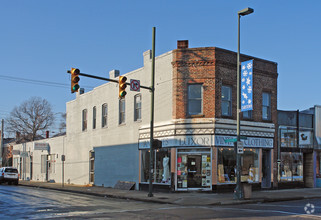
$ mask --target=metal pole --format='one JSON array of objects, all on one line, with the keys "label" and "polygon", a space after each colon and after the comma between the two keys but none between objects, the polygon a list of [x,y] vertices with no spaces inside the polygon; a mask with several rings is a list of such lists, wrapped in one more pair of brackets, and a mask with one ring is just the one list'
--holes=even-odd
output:
[{"label": "metal pole", "polygon": [[[239,143],[240,139],[240,93],[240,17],[241,17],[239,13],[238,15],[238,41],[237,60],[237,143],[237,148],[238,148]],[[236,170],[237,178],[237,184],[234,193],[234,199],[239,199],[243,198],[241,186],[241,156],[237,151],[237,149],[236,148],[236,158],[237,172]]]},{"label": "metal pole", "polygon": [[155,70],[155,27],[153,27],[152,44],[152,62],[151,81],[151,111],[150,130],[150,158],[149,177],[149,190],[148,197],[153,197],[153,190],[152,179],[153,171],[152,173],[153,167],[153,146],[152,148],[154,137],[153,139],[154,121],[154,98]]},{"label": "metal pole", "polygon": [[1,139],[0,154],[0,159],[1,165],[0,163],[1,167],[3,163],[3,151],[4,151],[3,147],[4,149],[3,140],[4,134],[3,136],[4,130],[4,119],[2,119],[1,122],[2,123],[1,126]]}]

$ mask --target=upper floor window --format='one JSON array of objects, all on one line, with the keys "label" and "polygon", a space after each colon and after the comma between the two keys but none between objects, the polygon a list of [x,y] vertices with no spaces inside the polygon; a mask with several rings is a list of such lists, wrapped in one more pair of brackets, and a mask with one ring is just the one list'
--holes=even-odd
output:
[{"label": "upper floor window", "polygon": [[269,93],[263,92],[262,95],[262,119],[265,120],[271,120],[271,94]]},{"label": "upper floor window", "polygon": [[202,104],[203,92],[202,85],[200,84],[192,84],[188,85],[188,115],[199,115],[203,113],[203,102]]},{"label": "upper floor window", "polygon": [[229,86],[222,86],[221,97],[221,106],[222,116],[231,116],[232,114],[232,88]]},{"label": "upper floor window", "polygon": [[119,102],[119,124],[124,124],[125,122],[125,99],[120,99]]},{"label": "upper floor window", "polygon": [[142,120],[141,119],[141,94],[138,94],[134,96],[134,121]]},{"label": "upper floor window", "polygon": [[102,127],[106,127],[107,125],[108,108],[107,103],[104,103],[102,106]]},{"label": "upper floor window", "polygon": [[96,129],[96,106],[94,106],[93,109],[93,129]]},{"label": "upper floor window", "polygon": [[243,114],[243,118],[246,119],[252,119],[252,110],[248,110],[250,111],[244,111]]},{"label": "upper floor window", "polygon": [[82,131],[86,131],[87,129],[87,109],[84,109],[82,112]]}]

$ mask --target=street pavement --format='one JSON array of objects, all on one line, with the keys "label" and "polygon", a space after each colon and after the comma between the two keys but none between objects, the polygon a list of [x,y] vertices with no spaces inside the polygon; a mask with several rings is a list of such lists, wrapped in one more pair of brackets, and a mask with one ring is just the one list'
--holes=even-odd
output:
[{"label": "street pavement", "polygon": [[131,200],[167,204],[171,204],[187,206],[198,206],[221,205],[233,205],[242,204],[261,203],[270,202],[287,201],[305,199],[312,199],[321,198],[321,188],[307,188],[293,189],[271,190],[267,190],[253,191],[250,199],[237,200],[233,199],[233,193],[194,192],[154,192],[152,197],[148,197],[148,192],[144,191],[115,189],[110,187],[90,186],[85,186],[70,184],[64,184],[64,186],[60,183],[56,183],[33,181],[26,181],[20,180],[19,185],[31,187],[35,187],[55,190],[79,193],[96,196]]}]

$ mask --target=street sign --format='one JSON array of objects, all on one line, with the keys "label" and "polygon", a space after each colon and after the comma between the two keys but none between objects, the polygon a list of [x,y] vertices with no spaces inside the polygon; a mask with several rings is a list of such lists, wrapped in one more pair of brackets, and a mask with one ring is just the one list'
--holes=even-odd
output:
[{"label": "street sign", "polygon": [[243,154],[244,153],[244,149],[243,144],[240,140],[238,143],[237,141],[237,154]]},{"label": "street sign", "polygon": [[226,143],[233,142],[237,142],[237,138],[233,138],[231,139],[225,139],[224,142]]},{"label": "street sign", "polygon": [[140,80],[131,79],[130,82],[130,90],[133,91],[139,92],[140,90]]}]

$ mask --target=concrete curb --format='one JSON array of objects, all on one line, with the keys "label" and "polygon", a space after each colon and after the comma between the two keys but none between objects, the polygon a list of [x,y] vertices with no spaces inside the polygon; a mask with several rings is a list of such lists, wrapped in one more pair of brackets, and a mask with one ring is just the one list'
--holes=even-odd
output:
[{"label": "concrete curb", "polygon": [[27,184],[19,183],[19,185],[27,187],[39,188],[60,191],[65,192],[76,193],[95,196],[102,197],[130,200],[137,201],[154,203],[165,204],[170,204],[184,206],[216,206],[239,205],[246,204],[263,203],[280,202],[297,200],[312,199],[321,198],[321,196],[298,196],[283,198],[285,197],[267,198],[257,198],[241,200],[235,200],[219,202],[215,202],[206,204],[181,204],[178,202],[165,200],[164,198],[162,199],[155,197],[148,197],[144,198],[140,197],[135,197],[128,195],[124,196],[115,194],[107,193],[101,193],[93,192],[82,190],[63,188],[57,188],[48,186],[32,185]]},{"label": "concrete curb", "polygon": [[126,196],[124,196],[109,194],[98,193],[85,191],[79,190],[74,190],[59,188],[50,187],[33,185],[23,184],[19,184],[19,185],[27,187],[39,188],[53,190],[64,192],[76,193],[95,196],[101,197],[105,197],[119,199],[132,200],[136,201],[149,202],[165,204],[174,204],[178,205],[178,204],[168,201],[164,201],[156,199],[153,199],[154,197],[143,199],[145,198],[141,198]]}]

